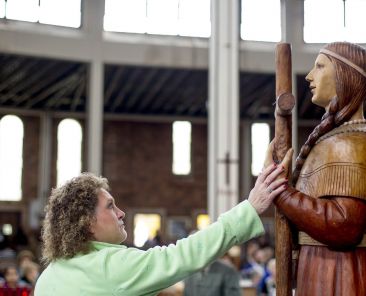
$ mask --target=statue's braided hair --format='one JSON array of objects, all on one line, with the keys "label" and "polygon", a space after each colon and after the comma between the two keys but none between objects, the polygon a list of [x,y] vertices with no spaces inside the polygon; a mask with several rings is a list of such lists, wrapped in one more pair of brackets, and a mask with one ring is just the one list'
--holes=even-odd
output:
[{"label": "statue's braided hair", "polygon": [[[362,47],[358,45],[346,42],[335,42],[324,46],[325,52],[320,52],[326,55],[331,61],[335,68],[336,80],[336,97],[332,98],[328,110],[323,116],[319,125],[314,129],[301,149],[299,155],[296,160],[295,167],[293,174],[293,184],[295,185],[299,176],[300,172],[305,161],[311,150],[319,138],[334,128],[349,120],[363,103],[366,97],[366,50]],[[342,57],[348,64],[334,56]],[[334,55],[325,53],[327,52],[334,53]],[[355,69],[352,65],[358,68],[359,70]]]}]

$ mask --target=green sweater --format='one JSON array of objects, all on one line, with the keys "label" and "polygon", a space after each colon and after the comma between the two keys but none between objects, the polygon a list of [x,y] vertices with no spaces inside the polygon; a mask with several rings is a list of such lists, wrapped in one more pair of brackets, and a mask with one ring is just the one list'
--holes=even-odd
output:
[{"label": "green sweater", "polygon": [[40,276],[35,287],[35,296],[115,296],[119,295],[130,296],[155,295],[161,290],[181,280],[204,267],[223,254],[231,247],[263,233],[264,229],[260,219],[255,210],[248,201],[244,201],[229,211],[221,215],[217,221],[205,229],[177,242],[177,244],[161,247],[155,247],[145,251],[134,248],[128,248],[124,246],[97,242],[92,243],[94,250],[87,254],[79,255],[67,260],[62,259],[51,263]]}]

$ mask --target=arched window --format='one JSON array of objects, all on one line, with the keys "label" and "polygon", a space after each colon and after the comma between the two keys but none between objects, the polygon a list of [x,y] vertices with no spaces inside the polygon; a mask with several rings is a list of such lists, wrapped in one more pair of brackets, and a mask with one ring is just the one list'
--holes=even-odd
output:
[{"label": "arched window", "polygon": [[168,35],[190,36],[197,37],[210,37],[210,0],[105,0],[104,30],[109,31],[136,33],[142,33]]},{"label": "arched window", "polygon": [[173,157],[172,170],[175,175],[186,175],[190,174],[191,170],[191,123],[187,121],[175,121],[173,124],[172,138],[173,142]]},{"label": "arched window", "polygon": [[22,120],[18,117],[13,115],[5,115],[0,121],[0,200],[15,201],[21,200],[22,194],[22,184],[23,152],[23,142],[24,128]]},{"label": "arched window", "polygon": [[81,0],[29,0],[0,0],[0,17],[9,19],[32,22],[36,22],[53,25],[63,26],[77,28],[81,26]]},{"label": "arched window", "polygon": [[365,14],[366,10],[366,0],[304,0],[304,41],[308,43],[324,43],[336,41],[347,41],[359,43],[366,43],[366,36],[365,32],[366,22]]},{"label": "arched window", "polygon": [[245,40],[277,42],[281,40],[281,7],[280,0],[241,0],[241,38]]},{"label": "arched window", "polygon": [[253,176],[258,176],[262,169],[264,164],[265,156],[267,148],[269,144],[270,138],[270,129],[268,124],[264,123],[254,123],[251,128],[252,154],[252,163],[251,170]]},{"label": "arched window", "polygon": [[57,142],[57,185],[59,185],[71,178],[76,176],[81,173],[81,161],[82,139],[82,129],[80,124],[76,120],[72,119],[65,119],[60,122],[58,126]]}]

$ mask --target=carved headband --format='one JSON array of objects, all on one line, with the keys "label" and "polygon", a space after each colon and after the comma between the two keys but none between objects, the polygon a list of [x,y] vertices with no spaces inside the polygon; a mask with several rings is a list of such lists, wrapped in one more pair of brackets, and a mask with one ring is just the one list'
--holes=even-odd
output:
[{"label": "carved headband", "polygon": [[327,55],[329,55],[337,59],[351,67],[357,71],[366,78],[366,73],[362,68],[350,61],[346,58],[334,52],[327,49],[321,49],[319,53],[323,53]]}]

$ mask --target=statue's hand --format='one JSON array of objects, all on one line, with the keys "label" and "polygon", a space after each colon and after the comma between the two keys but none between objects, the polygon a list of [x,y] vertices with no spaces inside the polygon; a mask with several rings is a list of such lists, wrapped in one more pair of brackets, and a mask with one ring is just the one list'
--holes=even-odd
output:
[{"label": "statue's hand", "polygon": [[284,178],[288,179],[289,177],[292,164],[292,160],[293,152],[294,152],[293,148],[290,148],[286,153],[286,154],[282,161],[279,165],[283,167],[283,171],[281,175],[277,178]]},{"label": "statue's hand", "polygon": [[[278,178],[289,178],[291,168],[292,160],[293,150],[291,147],[286,153],[286,154],[281,163],[277,165],[284,167],[284,170]],[[264,165],[263,170],[274,163],[273,157],[274,149],[274,138],[270,143],[267,149],[266,156],[264,163]]]},{"label": "statue's hand", "polygon": [[273,157],[274,143],[274,138],[270,143],[267,149],[266,153],[266,157],[264,163],[263,170],[274,163]]}]

